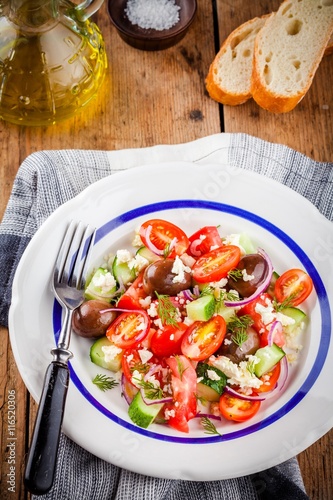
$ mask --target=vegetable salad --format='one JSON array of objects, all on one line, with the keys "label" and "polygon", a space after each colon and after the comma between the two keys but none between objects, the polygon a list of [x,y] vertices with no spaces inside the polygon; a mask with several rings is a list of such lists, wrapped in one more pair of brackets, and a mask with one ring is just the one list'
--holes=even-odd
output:
[{"label": "vegetable salad", "polygon": [[93,339],[90,354],[91,362],[110,371],[110,377],[98,373],[93,382],[103,390],[114,389],[120,379],[121,390],[128,404],[128,416],[138,426],[146,428],[153,422],[171,427],[181,432],[188,433],[190,419],[199,418],[205,432],[219,434],[218,428],[223,421],[242,422],[252,418],[259,410],[264,401],[278,396],[288,378],[288,367],[301,347],[294,341],[305,327],[307,316],[300,306],[312,292],[313,284],[310,276],[301,269],[286,269],[278,275],[269,256],[264,249],[255,248],[246,233],[221,235],[221,229],[215,226],[200,227],[193,235],[188,235],[180,228],[167,220],[151,219],[143,223],[133,236],[132,250],[120,249],[100,267],[94,271],[85,291],[86,301],[74,312],[73,329],[76,334]]}]

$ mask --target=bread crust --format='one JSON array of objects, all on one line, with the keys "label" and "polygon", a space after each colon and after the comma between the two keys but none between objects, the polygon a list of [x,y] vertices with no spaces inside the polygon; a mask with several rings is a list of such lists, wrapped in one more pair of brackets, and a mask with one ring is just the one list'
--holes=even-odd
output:
[{"label": "bread crust", "polygon": [[[217,82],[216,79],[221,59],[225,54],[236,42],[238,37],[248,30],[255,29],[254,27],[262,20],[262,26],[269,15],[265,15],[263,16],[254,18],[244,23],[234,30],[226,39],[221,46],[219,51],[216,55],[209,69],[205,82],[207,91],[210,97],[220,103],[233,106],[242,104],[251,98],[250,80],[247,91],[239,92],[232,91],[225,86],[222,81]],[[249,59],[249,64],[252,65],[252,53]]]},{"label": "bread crust", "polygon": [[[265,25],[258,34],[255,41],[252,69],[251,84],[251,93],[253,98],[259,106],[273,113],[285,113],[291,111],[298,104],[308,91],[312,83],[314,76],[324,54],[330,50],[326,48],[329,44],[333,28],[333,16],[331,24],[331,31],[327,33],[321,49],[318,54],[316,59],[309,64],[309,76],[307,81],[300,90],[288,95],[275,92],[266,84],[263,74],[263,68],[260,64],[258,55],[262,49],[262,41],[263,33],[270,32],[270,27],[274,20],[273,16],[266,20]],[[280,9],[288,2],[291,0],[286,0],[281,4]]]}]

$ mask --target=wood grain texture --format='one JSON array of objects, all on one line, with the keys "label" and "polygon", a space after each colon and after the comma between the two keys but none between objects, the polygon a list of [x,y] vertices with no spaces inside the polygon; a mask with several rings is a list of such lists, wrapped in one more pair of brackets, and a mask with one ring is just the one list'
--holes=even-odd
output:
[{"label": "wood grain texture", "polygon": [[[270,12],[279,5],[279,0],[263,0],[252,2],[245,0],[199,0],[196,20],[185,38],[173,48],[160,52],[143,52],[128,46],[120,38],[109,20],[106,3],[94,17],[102,32],[106,43],[109,65],[105,83],[97,97],[84,111],[68,121],[46,128],[19,127],[8,123],[0,122],[0,218],[4,212],[19,165],[32,151],[73,148],[82,149],[109,150],[186,142],[222,131],[231,132],[244,132],[273,142],[285,144],[319,161],[333,161],[333,89],[332,57],[323,60],[310,90],[297,108],[287,115],[273,115],[259,108],[252,100],[241,106],[223,108],[209,98],[205,89],[205,78],[219,44],[236,26],[255,16]],[[36,404],[29,396],[15,364],[6,329],[1,328],[0,359],[1,444],[0,499],[27,499],[22,483],[22,476],[26,451],[36,413]],[[299,455],[299,459],[308,493],[313,500],[332,500],[333,482],[333,435],[332,431]],[[15,483],[15,494],[8,491],[9,456],[8,439],[8,391],[15,391],[16,412]]]}]

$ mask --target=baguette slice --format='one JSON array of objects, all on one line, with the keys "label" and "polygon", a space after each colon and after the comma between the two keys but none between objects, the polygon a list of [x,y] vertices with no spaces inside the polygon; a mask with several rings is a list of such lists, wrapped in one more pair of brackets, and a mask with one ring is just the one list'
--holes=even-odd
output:
[{"label": "baguette slice", "polygon": [[238,105],[247,101],[251,96],[251,85],[252,63],[255,39],[259,31],[263,27],[268,16],[264,16],[254,18],[244,23],[234,30],[223,43],[210,66],[208,74],[206,78],[206,88],[211,98],[223,104],[232,105]]},{"label": "baguette slice", "polygon": [[292,110],[306,94],[312,82],[317,69],[333,31],[333,0],[285,0],[274,15],[270,16],[256,36],[253,60],[251,91],[253,99],[263,108],[274,113],[283,113]]}]

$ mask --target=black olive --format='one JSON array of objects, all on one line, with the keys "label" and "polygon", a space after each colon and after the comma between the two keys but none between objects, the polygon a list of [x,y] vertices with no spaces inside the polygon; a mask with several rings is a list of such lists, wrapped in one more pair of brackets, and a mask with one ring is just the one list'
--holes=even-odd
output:
[{"label": "black olive", "polygon": [[217,354],[226,356],[233,362],[237,364],[242,361],[246,360],[246,356],[253,354],[257,351],[260,346],[260,336],[250,325],[246,330],[246,340],[240,344],[235,342],[237,336],[235,333],[227,332],[221,346],[218,351]]},{"label": "black olive", "polygon": [[255,293],[257,289],[265,280],[267,276],[268,270],[268,266],[267,262],[264,257],[259,254],[248,254],[241,258],[236,268],[237,269],[246,271],[246,275],[254,277],[247,281],[242,278],[237,278],[229,277],[228,282],[228,287],[237,291],[241,297],[248,297]]},{"label": "black olive", "polygon": [[145,292],[153,297],[155,293],[173,296],[177,295],[181,291],[191,287],[191,272],[184,272],[184,279],[180,282],[175,282],[174,280],[177,274],[173,273],[172,270],[175,260],[166,258],[158,260],[148,266],[145,270],[143,276],[143,287]]},{"label": "black olive", "polygon": [[109,311],[101,314],[100,311],[110,308],[110,304],[99,300],[88,300],[82,304],[79,308],[74,311],[72,322],[73,331],[79,336],[89,338],[97,338],[103,336],[111,322],[116,318],[117,313],[113,311]]}]

